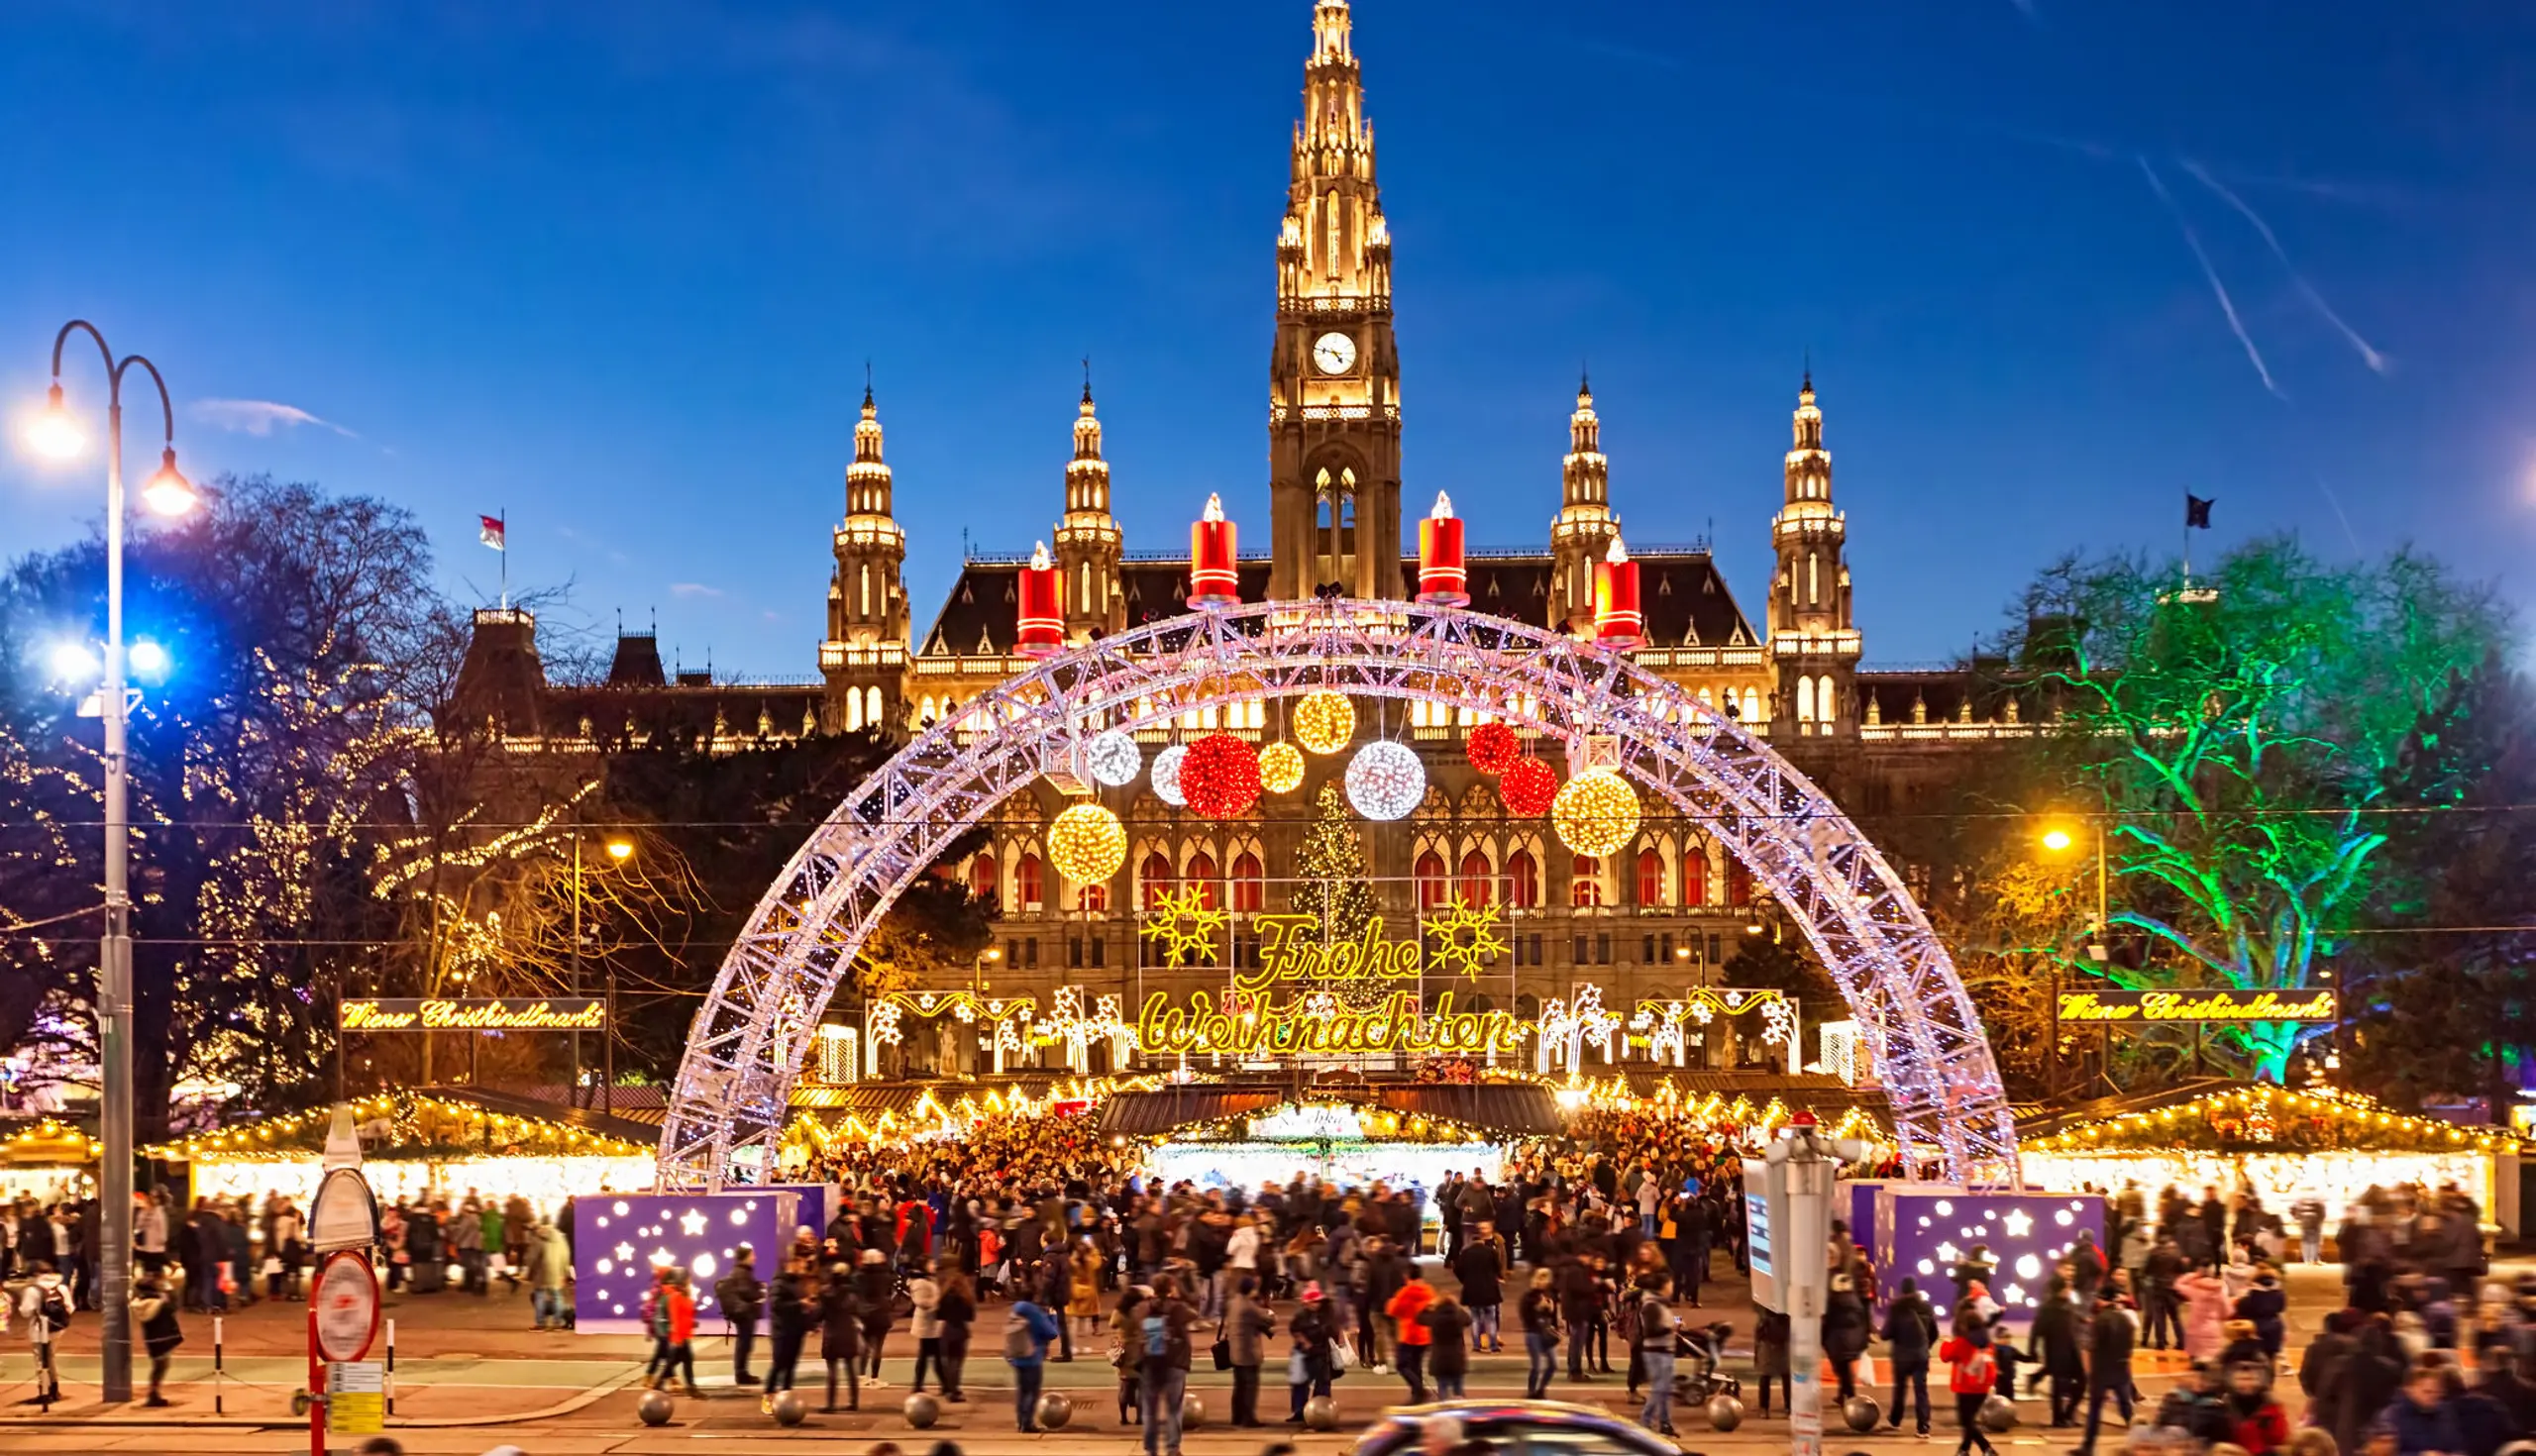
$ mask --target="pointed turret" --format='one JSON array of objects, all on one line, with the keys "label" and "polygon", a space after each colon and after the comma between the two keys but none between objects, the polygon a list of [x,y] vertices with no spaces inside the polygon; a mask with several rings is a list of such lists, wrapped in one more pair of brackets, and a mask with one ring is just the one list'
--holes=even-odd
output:
[{"label": "pointed turret", "polygon": [[1562,506],[1553,521],[1551,535],[1555,581],[1549,625],[1590,633],[1595,615],[1595,564],[1604,560],[1619,535],[1621,523],[1609,506],[1608,462],[1600,449],[1598,420],[1588,376],[1581,376],[1571,423],[1571,446],[1562,463]]},{"label": "pointed turret", "polygon": [[886,729],[901,722],[902,671],[908,642],[909,616],[901,575],[905,547],[904,534],[893,514],[893,472],[884,458],[884,437],[869,379],[854,432],[853,458],[846,470],[846,512],[833,534],[834,569],[828,602],[828,633],[820,654],[834,727]]},{"label": "pointed turret", "polygon": [[1073,430],[1073,456],[1066,468],[1066,511],[1055,530],[1056,560],[1062,574],[1061,599],[1067,640],[1077,644],[1123,629],[1125,606],[1119,583],[1123,537],[1110,508],[1110,474],[1102,453],[1102,424],[1097,417],[1088,360],[1084,385]]},{"label": "pointed turret", "polygon": [[1846,520],[1833,504],[1831,456],[1824,447],[1824,423],[1807,363],[1792,420],[1792,445],[1784,459],[1784,503],[1771,524],[1776,563],[1767,611],[1770,662],[1777,677],[1772,732],[1790,736],[1853,736],[1853,681],[1861,645],[1851,612],[1850,582],[1845,555]]}]

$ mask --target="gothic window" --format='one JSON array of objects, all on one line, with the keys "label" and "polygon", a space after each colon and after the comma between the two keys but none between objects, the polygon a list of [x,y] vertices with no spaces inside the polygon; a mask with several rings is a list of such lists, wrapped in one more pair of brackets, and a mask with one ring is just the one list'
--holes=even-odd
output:
[{"label": "gothic window", "polygon": [[1081,610],[1088,612],[1098,609],[1093,595],[1091,568],[1089,561],[1079,565],[1079,604]]},{"label": "gothic window", "polygon": [[870,564],[861,565],[859,574],[860,614],[869,618],[873,611],[872,596],[872,573]]},{"label": "gothic window", "polygon": [[1465,854],[1461,861],[1458,893],[1463,900],[1473,906],[1486,906],[1492,902],[1493,879],[1486,856],[1476,848]]},{"label": "gothic window", "polygon": [[1821,605],[1820,578],[1820,554],[1809,552],[1807,560],[1807,595],[1809,605],[1817,606]]},{"label": "gothic window", "polygon": [[1638,855],[1638,896],[1639,905],[1658,906],[1668,903],[1665,868],[1662,856],[1654,847],[1645,847]]},{"label": "gothic window", "polygon": [[1745,722],[1758,721],[1762,717],[1759,694],[1756,688],[1747,687],[1743,690],[1742,716]]},{"label": "gothic window", "polygon": [[1210,910],[1219,908],[1218,868],[1212,855],[1202,850],[1192,857],[1187,868],[1187,879],[1197,887],[1203,905]]},{"label": "gothic window", "polygon": [[1730,859],[1727,869],[1727,897],[1729,906],[1740,907],[1749,905],[1751,897],[1751,884],[1749,873],[1740,860]]},{"label": "gothic window", "polygon": [[1797,678],[1795,685],[1795,711],[1797,719],[1802,723],[1811,723],[1815,716],[1814,709],[1813,676],[1802,676]]},{"label": "gothic window", "polygon": [[1833,679],[1827,676],[1817,679],[1817,717],[1827,732],[1836,718],[1836,697]]},{"label": "gothic window", "polygon": [[1019,908],[1028,911],[1040,910],[1043,902],[1042,892],[1043,884],[1042,863],[1036,855],[1024,854],[1015,864],[1015,898]]},{"label": "gothic window", "polygon": [[1232,910],[1243,913],[1258,913],[1264,908],[1264,876],[1262,864],[1255,854],[1245,851],[1234,859],[1231,874]]},{"label": "gothic window", "polygon": [[848,731],[857,731],[863,727],[863,698],[859,690],[848,688],[845,695],[843,727]]},{"label": "gothic window", "polygon": [[1089,884],[1078,887],[1078,907],[1085,912],[1105,912],[1109,906],[1108,885],[1104,884]]},{"label": "gothic window", "polygon": [[881,689],[876,685],[867,689],[864,725],[876,729],[882,727],[884,716],[883,699]]},{"label": "gothic window", "polygon": [[1532,908],[1539,903],[1539,877],[1536,861],[1529,851],[1519,850],[1509,857],[1506,868],[1508,902],[1516,908]]},{"label": "gothic window", "polygon": [[1430,848],[1420,855],[1415,865],[1415,880],[1419,906],[1423,911],[1443,905],[1448,896],[1448,888],[1445,862]]},{"label": "gothic window", "polygon": [[1704,847],[1693,846],[1686,849],[1683,859],[1683,876],[1682,900],[1685,905],[1694,906],[1705,905],[1708,900],[1707,869],[1708,863]]},{"label": "gothic window", "polygon": [[970,874],[970,891],[977,898],[993,903],[998,898],[998,865],[993,856],[981,854],[973,859]]},{"label": "gothic window", "polygon": [[1156,908],[1161,897],[1173,889],[1175,877],[1169,859],[1158,851],[1148,854],[1141,866],[1139,875],[1144,909],[1149,912]]},{"label": "gothic window", "polygon": [[1575,907],[1597,907],[1603,904],[1600,861],[1594,857],[1580,855],[1573,858],[1571,869],[1571,904]]}]

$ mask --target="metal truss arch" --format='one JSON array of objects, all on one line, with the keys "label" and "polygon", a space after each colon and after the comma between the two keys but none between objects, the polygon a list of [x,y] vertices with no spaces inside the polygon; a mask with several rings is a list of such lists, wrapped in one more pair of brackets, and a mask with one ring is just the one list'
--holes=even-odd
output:
[{"label": "metal truss arch", "polygon": [[754,910],[694,1019],[666,1117],[658,1169],[666,1187],[767,1179],[792,1091],[820,1017],[865,938],[898,895],[953,840],[1051,768],[1064,769],[1077,739],[1110,727],[1164,727],[1190,710],[1328,689],[1476,709],[1571,743],[1589,735],[1614,742],[1623,774],[1684,817],[1702,820],[1802,928],[1862,1027],[1908,1157],[1938,1160],[1956,1183],[2012,1183],[2017,1157],[2010,1111],[1981,1023],[1946,950],[1892,869],[1821,789],[1733,720],[1626,659],[1547,630],[1468,610],[1345,600],[1259,603],[1159,621],[1047,661],[961,705],[960,716],[917,735],[815,829]]}]

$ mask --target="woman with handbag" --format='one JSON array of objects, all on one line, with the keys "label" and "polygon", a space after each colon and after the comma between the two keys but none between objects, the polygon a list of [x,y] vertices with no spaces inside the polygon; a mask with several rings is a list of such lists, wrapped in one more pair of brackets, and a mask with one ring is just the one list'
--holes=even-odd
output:
[{"label": "woman with handbag", "polygon": [[1530,1286],[1520,1300],[1518,1311],[1529,1361],[1527,1400],[1544,1400],[1556,1371],[1556,1352],[1559,1336],[1559,1300],[1549,1268],[1535,1268],[1531,1275]]},{"label": "woman with handbag", "polygon": [[1301,1305],[1290,1326],[1294,1346],[1289,1362],[1291,1409],[1287,1424],[1302,1424],[1307,1402],[1316,1397],[1332,1397],[1332,1382],[1336,1377],[1334,1340],[1329,1306],[1318,1282],[1304,1285]]},{"label": "woman with handbag", "polygon": [[1122,1293],[1110,1319],[1113,1344],[1110,1358],[1118,1375],[1117,1399],[1121,1426],[1138,1422],[1141,1404],[1141,1321],[1144,1297],[1140,1287],[1131,1287]]}]

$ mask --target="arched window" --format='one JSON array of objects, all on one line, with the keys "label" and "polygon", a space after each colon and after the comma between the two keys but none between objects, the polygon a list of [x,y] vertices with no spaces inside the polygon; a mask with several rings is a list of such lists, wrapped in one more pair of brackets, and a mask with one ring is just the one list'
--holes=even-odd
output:
[{"label": "arched window", "polygon": [[1747,723],[1758,722],[1761,718],[1760,698],[1756,688],[1747,687],[1743,690],[1742,709],[1742,720]]},{"label": "arched window", "polygon": [[998,899],[1000,888],[998,878],[999,867],[993,855],[980,854],[973,859],[970,872],[970,890],[974,896],[992,903]]},{"label": "arched window", "polygon": [[867,688],[866,709],[863,723],[867,727],[877,729],[883,726],[884,718],[884,704],[881,690],[877,685]]},{"label": "arched window", "polygon": [[1106,912],[1109,907],[1108,885],[1104,884],[1089,884],[1079,886],[1079,909],[1088,912]]},{"label": "arched window", "polygon": [[1698,906],[1708,903],[1707,857],[1703,848],[1693,847],[1686,850],[1683,859],[1682,903],[1688,906]]},{"label": "arched window", "polygon": [[1421,854],[1415,865],[1415,880],[1419,906],[1423,910],[1435,908],[1443,903],[1448,896],[1446,865],[1441,857],[1430,849]]},{"label": "arched window", "polygon": [[1807,562],[1807,593],[1809,605],[1819,606],[1821,602],[1820,585],[1820,554],[1809,552]]},{"label": "arched window", "polygon": [[845,695],[843,721],[843,727],[848,731],[859,731],[863,726],[863,697],[859,691],[849,688]]},{"label": "arched window", "polygon": [[1649,906],[1660,906],[1668,903],[1665,866],[1661,855],[1655,848],[1649,847],[1639,851],[1637,864],[1638,904]]},{"label": "arched window", "polygon": [[1537,864],[1530,851],[1518,850],[1509,859],[1506,867],[1507,892],[1509,904],[1518,908],[1532,908],[1539,904],[1539,877]]},{"label": "arched window", "polygon": [[1139,873],[1143,908],[1149,912],[1156,908],[1161,896],[1173,890],[1175,876],[1169,860],[1159,852],[1149,853],[1142,864]]},{"label": "arched window", "polygon": [[1749,873],[1740,860],[1730,860],[1727,867],[1728,905],[1738,907],[1748,905],[1751,898],[1751,885]]},{"label": "arched window", "polygon": [[1017,862],[1015,868],[1015,898],[1019,907],[1025,910],[1036,910],[1042,907],[1042,862],[1035,854],[1024,854]]},{"label": "arched window", "polygon": [[1091,564],[1087,561],[1079,565],[1079,609],[1088,613],[1096,608],[1093,597]]},{"label": "arched window", "polygon": [[1254,854],[1244,851],[1233,862],[1231,874],[1232,910],[1243,913],[1257,913],[1264,909],[1264,875],[1262,863]]},{"label": "arched window", "polygon": [[872,597],[872,573],[869,564],[865,564],[860,568],[859,578],[860,616],[869,617],[873,614]]},{"label": "arched window", "polygon": [[1809,676],[1801,676],[1796,680],[1794,692],[1795,715],[1800,723],[1811,723],[1814,717],[1813,678]]},{"label": "arched window", "polygon": [[1819,722],[1828,728],[1836,720],[1836,699],[1833,679],[1827,676],[1817,679],[1817,714]]},{"label": "arched window", "polygon": [[1218,883],[1218,867],[1210,854],[1201,851],[1192,856],[1187,868],[1186,878],[1197,889],[1202,904],[1209,910],[1219,908],[1220,886]]},{"label": "arched window", "polygon": [[1457,889],[1459,896],[1468,904],[1475,907],[1489,905],[1493,898],[1493,878],[1486,856],[1476,848],[1465,854],[1461,862]]},{"label": "arched window", "polygon": [[1579,855],[1573,859],[1571,870],[1571,905],[1577,907],[1594,907],[1603,904],[1600,861],[1595,857]]}]

